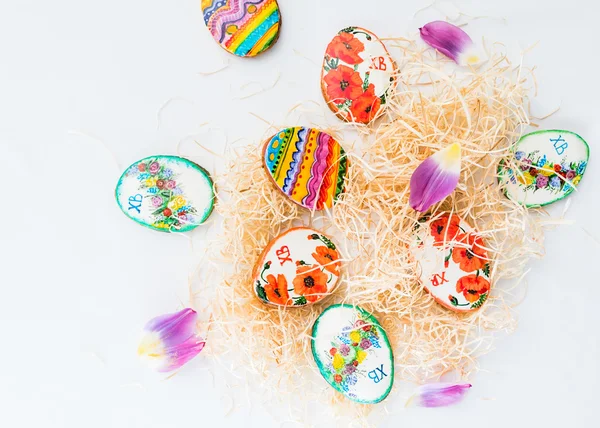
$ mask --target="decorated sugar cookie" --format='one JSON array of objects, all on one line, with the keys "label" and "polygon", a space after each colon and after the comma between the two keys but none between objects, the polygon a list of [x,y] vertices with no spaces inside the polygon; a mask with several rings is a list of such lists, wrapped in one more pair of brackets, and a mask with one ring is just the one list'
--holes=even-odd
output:
[{"label": "decorated sugar cookie", "polygon": [[245,57],[255,56],[269,49],[278,40],[281,17],[277,0],[201,0],[201,7],[205,22],[214,39],[225,49],[238,56]]},{"label": "decorated sugar cookie", "polygon": [[254,269],[253,281],[255,294],[265,303],[282,306],[302,306],[317,302],[332,292],[338,284],[341,264],[340,255],[335,245],[327,236],[320,232],[306,227],[300,227],[291,229],[275,238],[264,250]]},{"label": "decorated sugar cookie", "polygon": [[198,165],[182,157],[157,155],[143,159],[131,165],[122,175],[116,187],[116,197],[118,205],[127,216],[141,225],[160,231],[171,232],[185,232],[191,230],[206,221],[213,209],[214,200],[213,183],[207,171]]},{"label": "decorated sugar cookie", "polygon": [[374,316],[357,306],[339,304],[328,307],[315,322],[312,332],[312,353],[321,374],[332,387],[350,399],[358,403],[373,404],[384,400],[391,391],[394,377],[394,366],[392,349],[385,331]]},{"label": "decorated sugar cookie", "polygon": [[514,158],[510,164],[501,163],[498,170],[500,183],[505,186],[505,193],[508,198],[528,207],[537,207],[547,205],[567,197],[580,182],[585,172],[589,159],[589,146],[580,136],[570,131],[558,130],[546,130],[531,133],[522,137],[517,144],[514,153]]},{"label": "decorated sugar cookie", "polygon": [[483,305],[487,299],[491,288],[489,256],[484,239],[470,226],[456,215],[451,216],[447,213],[439,217],[421,223],[415,231],[414,241],[410,249],[413,257],[417,264],[417,274],[422,285],[437,302],[450,309],[460,312],[467,312],[477,309]]},{"label": "decorated sugar cookie", "polygon": [[365,29],[358,27],[349,27],[340,31],[329,44],[326,51],[322,68],[321,79],[321,85],[324,98],[331,110],[344,120],[361,123],[368,123],[381,113],[386,103],[389,94],[395,85],[396,65],[383,43],[376,35]]},{"label": "decorated sugar cookie", "polygon": [[344,190],[345,180],[347,175],[348,161],[345,152],[341,146],[332,136],[316,129],[301,127],[283,129],[264,144],[263,159],[265,168],[275,184],[283,193],[296,203],[311,210],[320,210],[332,207]]}]

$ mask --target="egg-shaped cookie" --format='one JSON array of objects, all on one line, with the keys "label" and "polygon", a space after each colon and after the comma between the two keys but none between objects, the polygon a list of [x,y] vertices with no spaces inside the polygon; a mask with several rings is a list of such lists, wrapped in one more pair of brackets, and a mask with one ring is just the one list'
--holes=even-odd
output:
[{"label": "egg-shaped cookie", "polygon": [[394,360],[391,346],[385,331],[374,316],[361,307],[344,304],[336,304],[327,308],[315,321],[312,332],[312,353],[321,375],[334,389],[353,401],[366,404],[375,404],[385,399],[391,391],[394,379]]},{"label": "egg-shaped cookie", "polygon": [[501,162],[498,169],[499,182],[503,186],[505,194],[508,198],[528,207],[538,207],[547,205],[565,198],[571,194],[581,181],[588,165],[590,155],[588,143],[577,134],[570,131],[560,130],[542,130],[525,135],[517,142],[510,160]]},{"label": "egg-shaped cookie", "polygon": [[297,227],[284,232],[271,241],[263,251],[254,269],[253,278],[253,286],[255,294],[264,303],[281,306],[292,306],[296,307],[314,303],[331,294],[340,280],[341,257],[337,248],[330,238],[321,232],[307,227]]},{"label": "egg-shaped cookie", "polygon": [[117,203],[125,215],[139,224],[155,230],[166,232],[183,232],[190,231],[206,221],[213,209],[215,196],[213,189],[213,182],[206,170],[198,165],[186,159],[176,156],[156,155],[139,160],[130,166],[122,175],[117,184],[115,192]]},{"label": "egg-shaped cookie", "polygon": [[455,214],[446,213],[421,222],[415,230],[410,250],[412,257],[416,262],[417,276],[424,289],[440,304],[452,310],[459,312],[468,312],[479,309],[486,301],[491,289],[491,262],[485,241],[481,235],[465,221]]},{"label": "egg-shaped cookie", "polygon": [[321,210],[332,207],[344,191],[349,164],[345,151],[336,139],[330,135],[315,128],[295,127],[283,129],[266,142],[263,149],[263,162],[265,169],[275,186],[287,197],[297,204],[311,210]]},{"label": "egg-shaped cookie", "polygon": [[222,48],[235,55],[242,57],[252,57],[264,52],[273,46],[278,39],[281,20],[280,10],[276,0],[202,0],[201,5],[204,21],[214,39]]},{"label": "egg-shaped cookie", "polygon": [[324,98],[331,110],[340,118],[347,121],[366,124],[378,117],[383,112],[390,94],[395,87],[396,83],[397,66],[382,41],[374,34],[368,30],[358,27],[349,27],[340,31],[328,45],[324,58],[321,71],[321,87]]}]

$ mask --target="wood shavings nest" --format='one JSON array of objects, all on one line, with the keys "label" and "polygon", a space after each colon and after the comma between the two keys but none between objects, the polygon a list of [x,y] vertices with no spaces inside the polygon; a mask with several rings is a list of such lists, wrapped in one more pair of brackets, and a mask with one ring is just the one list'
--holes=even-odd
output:
[{"label": "wood shavings nest", "polygon": [[[358,129],[363,144],[353,149],[340,137],[351,162],[345,193],[331,212],[310,213],[287,200],[272,184],[262,166],[261,151],[264,140],[231,154],[227,173],[217,179],[221,194],[217,209],[223,217],[222,247],[215,248],[215,259],[232,267],[218,284],[212,302],[212,320],[208,339],[211,355],[230,374],[229,389],[268,403],[267,409],[279,402],[290,421],[306,421],[319,412],[352,415],[359,418],[368,414],[373,406],[353,404],[336,392],[319,375],[310,350],[312,324],[325,307],[335,303],[353,303],[372,311],[384,327],[393,346],[396,372],[395,390],[406,380],[422,384],[453,373],[454,379],[467,379],[477,368],[477,358],[491,350],[495,333],[515,329],[514,307],[525,295],[524,275],[529,258],[543,255],[543,226],[551,222],[542,210],[530,211],[508,200],[497,183],[497,163],[506,156],[528,123],[528,96],[536,84],[529,70],[511,63],[495,44],[488,61],[477,68],[459,69],[452,63],[404,38],[392,41],[402,52],[397,92],[388,100],[385,116],[370,127],[347,125],[348,130]],[[482,309],[468,314],[455,313],[438,305],[418,283],[408,249],[419,214],[408,207],[409,183],[412,172],[426,157],[454,142],[461,143],[463,156],[460,183],[454,194],[432,210],[432,215],[451,210],[483,234],[492,260],[492,292]],[[288,309],[266,306],[255,297],[252,287],[252,270],[263,248],[281,232],[298,225],[310,226],[334,236],[345,260],[343,281],[332,295],[313,305]],[[393,394],[378,409],[385,409]]]}]

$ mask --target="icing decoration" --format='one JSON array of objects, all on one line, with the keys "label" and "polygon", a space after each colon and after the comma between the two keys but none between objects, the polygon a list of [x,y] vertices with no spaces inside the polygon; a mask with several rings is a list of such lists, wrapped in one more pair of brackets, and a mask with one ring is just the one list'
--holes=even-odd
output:
[{"label": "icing decoration", "polygon": [[459,180],[461,165],[461,150],[459,144],[454,143],[426,159],[418,166],[411,177],[410,184],[410,204],[413,209],[420,212],[426,212],[433,205],[441,201],[451,194],[455,189]]},{"label": "icing decoration", "polygon": [[340,31],[328,45],[324,59],[321,75],[321,85],[323,95],[330,109],[342,119],[353,122],[368,123],[378,116],[382,111],[390,92],[395,85],[396,64],[380,39],[368,30],[358,27],[349,27]]},{"label": "icing decoration", "polygon": [[435,383],[429,384],[421,385],[407,403],[408,407],[411,403],[421,407],[443,407],[456,404],[462,400],[472,385],[467,383],[458,384],[444,383]]},{"label": "icing decoration", "polygon": [[265,143],[263,154],[264,166],[277,187],[294,202],[311,210],[320,210],[332,207],[343,191],[348,167],[348,160],[342,147],[333,137],[319,130],[303,127],[285,128]]},{"label": "icing decoration", "polygon": [[185,232],[191,230],[206,221],[213,209],[214,201],[213,183],[207,171],[198,165],[186,159],[174,156],[157,155],[143,159],[131,165],[122,175],[117,184],[115,193],[118,205],[127,216],[141,225],[157,230],[167,232]]},{"label": "icing decoration", "polygon": [[434,48],[460,65],[473,65],[479,63],[481,60],[470,36],[460,28],[454,25],[444,21],[433,21],[420,28],[421,37],[426,43]]},{"label": "icing decoration", "polygon": [[205,341],[197,335],[196,329],[197,313],[193,309],[187,308],[175,313],[161,316],[154,318],[147,323],[144,329],[144,333],[138,348],[138,356],[146,362],[148,366],[160,372],[168,372],[178,369],[197,355],[205,347]]},{"label": "icing decoration", "polygon": [[445,213],[440,217],[421,223],[415,231],[414,240],[410,248],[412,256],[417,263],[417,274],[422,285],[438,303],[450,309],[460,312],[467,312],[477,309],[483,305],[487,299],[491,288],[490,273],[490,263],[484,240],[474,229],[456,215]]},{"label": "icing decoration", "polygon": [[253,275],[254,293],[265,303],[283,306],[302,306],[316,302],[328,295],[333,291],[339,282],[341,261],[339,253],[335,245],[327,236],[318,231],[304,227],[300,227],[291,229],[275,238],[264,250],[255,267]]},{"label": "icing decoration", "polygon": [[329,306],[317,319],[312,329],[312,353],[321,374],[332,387],[353,401],[360,403],[371,404],[380,402],[387,397],[393,385],[394,371],[393,353],[386,333],[375,317],[360,307],[343,304]]},{"label": "icing decoration", "polygon": [[214,38],[224,49],[238,56],[245,57],[255,56],[269,49],[278,40],[281,17],[277,0],[201,0],[201,7],[205,23]]},{"label": "icing decoration", "polygon": [[569,196],[580,182],[585,172],[589,159],[589,147],[585,140],[573,132],[561,130],[545,130],[531,133],[524,136],[519,140],[514,149],[514,159],[507,165],[503,160],[498,168],[499,182],[504,186],[506,197],[528,207],[537,207],[547,205]]}]

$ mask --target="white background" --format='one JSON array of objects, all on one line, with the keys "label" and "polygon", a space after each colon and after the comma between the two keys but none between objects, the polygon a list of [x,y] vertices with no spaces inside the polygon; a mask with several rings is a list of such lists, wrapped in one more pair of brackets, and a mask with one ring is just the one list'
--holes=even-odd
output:
[{"label": "white background", "polygon": [[[217,47],[204,26],[197,0],[3,1],[0,7],[0,225],[0,341],[0,427],[71,427],[280,426],[259,407],[241,407],[225,418],[228,407],[201,356],[168,382],[141,367],[134,353],[140,329],[150,317],[177,309],[187,298],[187,278],[193,263],[187,239],[140,228],[120,213],[112,195],[119,173],[132,162],[155,153],[174,154],[177,142],[212,127],[202,142],[216,148],[224,144],[223,130],[230,142],[243,138],[254,144],[263,137],[268,127],[249,112],[280,125],[287,124],[285,114],[295,104],[314,99],[323,113],[322,127],[337,121],[323,106],[318,83],[319,63],[327,43],[339,29],[349,25],[365,26],[382,37],[415,36],[418,26],[444,15],[432,10],[412,15],[429,2],[401,0],[280,0],[284,23],[280,40],[270,52],[254,60],[236,59]],[[592,161],[566,216],[574,222],[547,233],[545,259],[532,264],[527,298],[519,308],[519,328],[512,336],[500,336],[495,351],[480,360],[483,371],[471,380],[474,386],[463,404],[447,409],[403,409],[401,399],[387,405],[392,414],[383,425],[391,427],[484,425],[488,427],[523,426],[598,426],[596,411],[600,384],[598,330],[600,324],[598,192],[600,175],[596,158],[600,129],[598,42],[600,38],[597,3],[590,0],[459,1],[460,9],[471,15],[493,17],[475,20],[467,27],[474,39],[502,40],[513,53],[540,41],[526,63],[538,66],[539,95],[533,113],[542,116],[560,105],[561,110],[541,125],[575,130],[591,143]],[[201,149],[190,147],[184,154],[212,169],[212,161]],[[260,89],[256,82],[267,88],[280,77],[275,87],[251,98],[238,99]],[[210,76],[198,75],[226,65],[226,70]],[[157,128],[157,111],[172,98],[164,110]],[[551,211],[560,215],[565,203],[558,203]],[[96,138],[71,134],[75,130]]]}]

